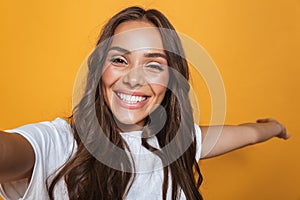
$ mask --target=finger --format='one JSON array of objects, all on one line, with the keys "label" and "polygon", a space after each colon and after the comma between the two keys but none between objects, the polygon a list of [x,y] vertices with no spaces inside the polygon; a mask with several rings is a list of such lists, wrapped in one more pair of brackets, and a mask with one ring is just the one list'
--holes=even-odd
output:
[{"label": "finger", "polygon": [[264,123],[266,119],[259,119],[255,121],[258,123]]},{"label": "finger", "polygon": [[280,124],[282,128],[282,132],[286,135],[287,135],[286,127],[283,125],[279,123]]},{"label": "finger", "polygon": [[289,139],[291,136],[291,134],[287,134],[286,132],[284,132],[280,133],[277,137],[285,140]]},{"label": "finger", "polygon": [[283,139],[287,140],[288,139],[292,136],[290,134],[286,134]]},{"label": "finger", "polygon": [[255,121],[258,123],[264,123],[272,121],[271,118],[262,118],[264,119],[259,119]]}]

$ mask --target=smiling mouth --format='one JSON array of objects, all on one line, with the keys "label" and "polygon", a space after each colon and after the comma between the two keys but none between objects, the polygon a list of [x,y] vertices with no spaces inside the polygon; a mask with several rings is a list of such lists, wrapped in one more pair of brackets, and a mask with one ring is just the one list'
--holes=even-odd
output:
[{"label": "smiling mouth", "polygon": [[118,92],[116,92],[116,95],[123,101],[129,104],[134,104],[145,101],[145,99],[146,101],[148,97],[146,96],[142,96],[130,95]]}]

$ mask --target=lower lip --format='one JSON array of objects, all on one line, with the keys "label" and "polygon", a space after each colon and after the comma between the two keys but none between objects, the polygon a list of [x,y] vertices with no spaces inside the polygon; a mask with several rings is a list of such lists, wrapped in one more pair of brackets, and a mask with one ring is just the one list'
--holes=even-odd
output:
[{"label": "lower lip", "polygon": [[142,108],[147,102],[148,104],[149,98],[148,96],[147,99],[143,101],[135,103],[128,103],[119,98],[115,93],[114,95],[116,100],[118,104],[119,104],[123,107],[129,109],[137,109]]}]

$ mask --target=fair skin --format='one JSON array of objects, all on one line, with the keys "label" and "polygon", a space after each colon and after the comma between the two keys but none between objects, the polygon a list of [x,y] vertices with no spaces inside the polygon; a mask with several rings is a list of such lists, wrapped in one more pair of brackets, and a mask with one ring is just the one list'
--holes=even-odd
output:
[{"label": "fair skin", "polygon": [[[103,85],[106,96],[105,98],[116,118],[125,127],[121,130],[127,131],[139,129],[144,125],[145,119],[162,101],[166,90],[165,88],[169,77],[167,67],[167,62],[164,56],[162,45],[161,38],[156,29],[152,29],[149,33],[141,31],[134,32],[134,37],[130,34],[124,34],[122,37],[114,39],[104,67],[103,78]],[[254,123],[248,123],[235,126],[223,126],[220,136],[216,143],[209,153],[204,155],[202,159],[217,156],[245,146],[265,141],[273,137],[278,137],[286,140],[290,137],[286,132],[285,127],[273,119],[265,119]],[[0,183],[4,182],[22,179],[23,178],[30,178],[35,161],[35,157],[33,149],[29,142],[19,134],[0,132]],[[115,33],[123,33],[133,29],[155,27],[148,22],[134,21],[122,23],[117,29]],[[202,138],[206,137],[210,127],[210,134],[218,134],[219,126],[201,126],[202,134]],[[127,98],[126,95],[132,96],[138,96],[131,99]]]},{"label": "fair skin", "polygon": [[142,128],[146,117],[162,102],[165,94],[169,76],[167,64],[166,56],[163,50],[163,46],[160,34],[152,25],[146,22],[133,22],[129,23],[123,23],[119,25],[115,31],[115,36],[110,47],[104,67],[102,78],[102,85],[105,92],[108,105],[121,126],[123,131],[128,131]]},{"label": "fair skin", "polygon": [[[271,118],[267,118],[265,119],[260,119],[255,123],[246,123],[235,126],[230,125],[222,126],[222,130],[220,136],[217,141],[215,145],[209,153],[205,153],[201,159],[209,158],[224,154],[231,151],[250,145],[260,143],[268,140],[273,137],[277,137],[285,140],[290,138],[290,135],[286,133],[286,128],[276,120]],[[208,134],[215,134],[215,135],[219,134],[220,126],[201,126],[202,136],[204,138],[206,137],[209,128],[212,129]],[[205,148],[205,146],[202,147]]]}]

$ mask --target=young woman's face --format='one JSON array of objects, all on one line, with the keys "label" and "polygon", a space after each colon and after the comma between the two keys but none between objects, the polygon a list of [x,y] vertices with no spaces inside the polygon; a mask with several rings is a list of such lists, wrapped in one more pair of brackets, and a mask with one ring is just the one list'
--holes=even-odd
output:
[{"label": "young woman's face", "polygon": [[119,25],[115,31],[115,35],[112,41],[103,70],[102,79],[102,83],[105,94],[105,100],[116,118],[125,128],[119,128],[130,130],[140,128],[145,124],[146,117],[160,105],[165,95],[166,89],[169,79],[169,73],[167,65],[166,55],[164,51],[161,37],[157,28],[150,23],[142,21],[129,21]]}]

